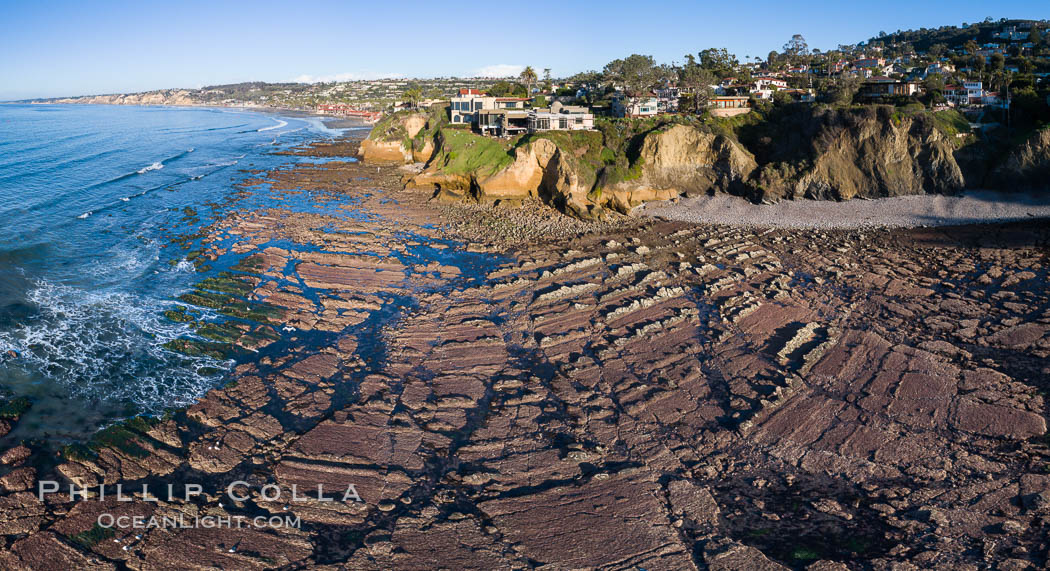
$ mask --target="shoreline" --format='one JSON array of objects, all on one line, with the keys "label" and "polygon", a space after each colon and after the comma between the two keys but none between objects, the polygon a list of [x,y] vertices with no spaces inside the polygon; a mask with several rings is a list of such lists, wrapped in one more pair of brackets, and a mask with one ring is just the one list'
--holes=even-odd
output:
[{"label": "shoreline", "polygon": [[[62,454],[57,472],[80,487],[202,484],[209,495],[109,504],[51,496],[44,505],[25,492],[50,475],[15,447],[0,456],[20,459],[0,469],[5,498],[0,519],[19,527],[0,562],[16,568],[58,544],[68,567],[99,561],[130,567],[201,565],[235,568],[336,564],[352,568],[426,568],[435,558],[465,567],[612,566],[689,569],[734,555],[730,567],[760,567],[790,561],[800,545],[825,561],[908,562],[936,527],[970,550],[969,528],[999,525],[1012,498],[975,504],[968,495],[939,501],[937,508],[960,518],[910,518],[930,501],[923,491],[944,482],[943,458],[958,458],[965,485],[1023,489],[1039,464],[1047,407],[1035,389],[1049,389],[1050,326],[1024,320],[1045,306],[1047,222],[879,231],[784,229],[750,232],[746,227],[622,217],[611,223],[582,222],[535,203],[522,210],[430,201],[429,193],[402,189],[400,168],[338,160],[356,155],[358,133],[332,141],[319,140],[284,154],[327,159],[252,173],[234,185],[231,196],[269,199],[249,208],[235,200],[203,232],[201,259],[237,261],[230,274],[207,284],[238,296],[211,299],[219,316],[233,314],[230,344],[262,351],[198,402],[159,418],[131,419]],[[117,511],[142,515],[191,512],[230,518],[262,514],[295,516],[304,529],[94,529],[97,516]],[[273,501],[258,489],[342,491],[350,482],[363,502]],[[254,487],[243,501],[230,502],[217,491],[245,477]],[[846,537],[865,543],[862,554],[851,549]],[[892,497],[886,512],[870,508]]]},{"label": "shoreline", "polygon": [[968,190],[961,194],[950,196],[933,194],[839,201],[801,199],[785,200],[772,204],[756,204],[741,197],[722,193],[695,197],[682,197],[675,200],[649,202],[635,208],[631,214],[635,216],[692,223],[764,228],[803,229],[896,229],[993,224],[1050,218],[1050,195],[1043,193],[1010,193],[982,190]]}]

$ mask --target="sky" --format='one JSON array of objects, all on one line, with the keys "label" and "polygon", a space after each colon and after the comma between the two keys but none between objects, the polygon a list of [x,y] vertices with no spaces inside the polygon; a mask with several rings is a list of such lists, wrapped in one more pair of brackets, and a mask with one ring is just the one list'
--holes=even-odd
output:
[{"label": "sky", "polygon": [[163,88],[192,88],[245,81],[323,81],[388,77],[424,77],[514,74],[526,65],[551,69],[555,78],[590,69],[600,70],[608,61],[635,53],[653,55],[659,63],[682,62],[683,55],[711,47],[726,47],[742,60],[779,50],[794,33],[802,34],[812,48],[829,49],[862,41],[883,32],[958,24],[992,18],[1050,19],[1050,0],[881,0],[877,2],[753,0],[724,2],[677,0],[575,2],[571,0],[544,2],[496,2],[391,0],[362,2],[265,1],[150,2],[0,0],[0,100],[144,91]]}]

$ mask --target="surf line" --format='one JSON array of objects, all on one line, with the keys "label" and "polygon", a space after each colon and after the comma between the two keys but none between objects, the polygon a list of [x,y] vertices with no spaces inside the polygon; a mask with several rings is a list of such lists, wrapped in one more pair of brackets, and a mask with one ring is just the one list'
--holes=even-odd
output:
[{"label": "surf line", "polygon": [[278,124],[258,129],[258,133],[259,132],[267,131],[280,128],[289,124],[287,122],[279,119],[271,118],[276,121]]}]

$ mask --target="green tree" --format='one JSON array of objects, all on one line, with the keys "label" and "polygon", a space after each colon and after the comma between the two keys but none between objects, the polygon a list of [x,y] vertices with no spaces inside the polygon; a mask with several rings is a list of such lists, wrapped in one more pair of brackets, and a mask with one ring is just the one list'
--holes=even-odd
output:
[{"label": "green tree", "polygon": [[499,81],[493,85],[487,90],[489,95],[497,97],[504,97],[511,93],[512,89],[511,85],[506,81]]},{"label": "green tree", "polygon": [[543,95],[536,95],[532,101],[532,108],[540,108],[547,107],[548,103],[546,97]]},{"label": "green tree", "polygon": [[945,87],[944,77],[940,74],[929,74],[924,81],[923,85],[931,105],[943,103],[947,100],[943,94]]},{"label": "green tree", "polygon": [[794,34],[790,40],[784,45],[783,50],[789,61],[796,64],[805,61],[810,54],[808,45],[804,37],[800,34]]},{"label": "green tree", "polygon": [[699,60],[699,64],[702,68],[711,72],[720,78],[724,78],[732,75],[736,72],[739,62],[734,54],[729,53],[727,49],[723,48],[710,48],[701,51],[698,55]]},{"label": "green tree", "polygon": [[995,53],[990,57],[991,71],[994,73],[999,73],[1003,72],[1005,64],[1005,57],[999,53]]},{"label": "green tree", "polygon": [[535,71],[531,66],[528,66],[520,73],[519,78],[525,85],[526,93],[530,95],[532,86],[537,81],[537,75]]},{"label": "green tree", "polygon": [[419,104],[423,98],[423,89],[418,84],[412,83],[405,91],[403,95],[404,100],[412,107],[415,108],[419,106]]},{"label": "green tree", "polygon": [[1032,43],[1035,48],[1041,47],[1042,42],[1042,36],[1041,32],[1037,26],[1033,25],[1029,34],[1028,41]]},{"label": "green tree", "polygon": [[860,84],[859,80],[854,77],[842,77],[822,81],[818,86],[818,92],[823,100],[831,105],[844,106],[852,104],[853,99],[859,90]]},{"label": "green tree", "polygon": [[786,105],[795,102],[791,95],[782,90],[775,90],[773,93],[772,98],[775,105],[780,106]]},{"label": "green tree", "polygon": [[605,66],[603,73],[608,80],[622,87],[626,95],[632,99],[643,95],[654,87],[658,79],[658,72],[655,62],[652,56],[633,54],[627,58],[614,60]]},{"label": "green tree", "polygon": [[711,85],[715,83],[717,79],[713,72],[702,67],[691,54],[687,54],[685,63],[677,69],[679,86],[685,90],[691,111],[697,113],[706,105],[712,94]]}]

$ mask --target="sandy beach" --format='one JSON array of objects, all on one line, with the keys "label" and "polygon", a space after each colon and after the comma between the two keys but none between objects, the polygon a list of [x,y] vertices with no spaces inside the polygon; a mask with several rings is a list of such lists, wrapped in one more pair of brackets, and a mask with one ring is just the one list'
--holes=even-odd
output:
[{"label": "sandy beach", "polygon": [[851,229],[872,227],[903,228],[1004,222],[1050,217],[1050,196],[1021,193],[1005,193],[983,190],[973,190],[957,196],[929,195],[895,197],[872,200],[857,199],[841,202],[806,200],[783,201],[775,204],[754,204],[740,197],[725,194],[680,199],[676,201],[646,203],[636,209],[633,214],[669,220],[698,223],[785,228]]}]

